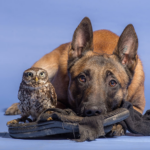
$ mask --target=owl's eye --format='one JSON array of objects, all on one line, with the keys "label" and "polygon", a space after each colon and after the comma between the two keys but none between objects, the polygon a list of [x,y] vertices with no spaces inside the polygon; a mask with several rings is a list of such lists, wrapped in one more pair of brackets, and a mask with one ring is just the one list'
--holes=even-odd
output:
[{"label": "owl's eye", "polygon": [[41,72],[40,75],[41,77],[45,77],[45,73],[43,72]]},{"label": "owl's eye", "polygon": [[29,71],[28,76],[32,77],[33,75],[34,74],[30,72]]},{"label": "owl's eye", "polygon": [[26,75],[24,76],[29,77],[33,77],[33,73],[32,72],[28,72],[24,74]]}]

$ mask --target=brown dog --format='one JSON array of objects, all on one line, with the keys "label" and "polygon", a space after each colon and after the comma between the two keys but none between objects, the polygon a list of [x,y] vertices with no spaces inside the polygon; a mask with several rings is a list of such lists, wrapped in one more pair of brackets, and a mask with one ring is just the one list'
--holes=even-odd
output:
[{"label": "brown dog", "polygon": [[[76,29],[74,33],[73,38],[71,43],[67,43],[60,46],[51,52],[47,54],[34,64],[33,67],[37,67],[42,68],[48,71],[49,78],[55,88],[57,94],[58,100],[58,107],[61,108],[71,107],[77,114],[85,116],[90,116],[108,112],[117,108],[120,106],[122,101],[125,100],[131,102],[136,110],[142,114],[145,106],[144,87],[144,74],[142,65],[140,60],[137,54],[138,42],[137,36],[134,29],[133,25],[128,25],[124,30],[120,37],[110,31],[106,30],[101,30],[93,32],[91,23],[88,18],[84,18]],[[17,104],[13,104],[6,112],[6,114],[13,114],[18,111]]]}]

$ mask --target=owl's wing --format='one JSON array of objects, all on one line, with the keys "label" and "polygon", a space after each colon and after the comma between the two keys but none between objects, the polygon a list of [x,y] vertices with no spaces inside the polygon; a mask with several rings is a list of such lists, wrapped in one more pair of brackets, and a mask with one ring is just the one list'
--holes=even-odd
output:
[{"label": "owl's wing", "polygon": [[50,92],[52,103],[55,107],[57,104],[57,96],[55,90],[55,89],[51,83],[49,84],[50,88]]},{"label": "owl's wing", "polygon": [[18,98],[21,102],[22,98],[22,97],[23,95],[22,96],[23,88],[22,82],[21,82],[18,93]]},{"label": "owl's wing", "polygon": [[19,88],[18,94],[18,98],[21,102],[22,96],[22,92]]}]

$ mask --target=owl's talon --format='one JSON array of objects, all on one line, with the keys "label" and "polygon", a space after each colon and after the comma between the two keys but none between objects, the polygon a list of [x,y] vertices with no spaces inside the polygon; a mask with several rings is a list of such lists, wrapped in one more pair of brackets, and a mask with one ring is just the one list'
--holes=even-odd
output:
[{"label": "owl's talon", "polygon": [[19,121],[15,119],[15,120],[8,121],[7,123],[8,127],[10,124],[17,124],[18,122]]},{"label": "owl's talon", "polygon": [[50,117],[46,120],[49,121],[54,120]]}]

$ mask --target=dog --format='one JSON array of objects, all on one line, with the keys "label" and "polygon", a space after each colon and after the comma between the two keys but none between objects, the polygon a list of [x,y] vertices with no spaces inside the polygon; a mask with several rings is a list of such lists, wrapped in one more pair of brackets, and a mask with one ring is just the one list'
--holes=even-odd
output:
[{"label": "dog", "polygon": [[[80,23],[76,29],[73,35],[72,42],[60,45],[60,46],[44,56],[31,67],[38,67],[47,70],[49,78],[53,85],[57,94],[58,108],[70,108],[75,111],[78,115],[85,116],[91,116],[95,115],[104,114],[113,110],[120,107],[123,100],[131,102],[135,110],[142,114],[144,110],[145,105],[144,86],[144,73],[142,64],[137,54],[138,44],[138,39],[135,31],[133,25],[130,24],[126,26],[120,37],[114,33],[110,31],[106,30],[100,30],[93,32],[91,22],[89,18],[85,17]],[[6,110],[6,114],[14,114],[19,113],[17,106],[18,104],[16,103]]]}]

